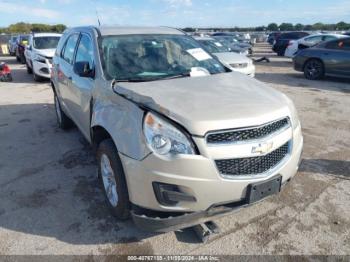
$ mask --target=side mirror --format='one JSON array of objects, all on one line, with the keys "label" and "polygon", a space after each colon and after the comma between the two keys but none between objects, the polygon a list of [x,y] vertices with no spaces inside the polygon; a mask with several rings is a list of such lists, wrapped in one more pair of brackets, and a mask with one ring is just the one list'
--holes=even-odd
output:
[{"label": "side mirror", "polygon": [[94,76],[94,70],[90,68],[89,63],[90,62],[85,61],[75,62],[73,69],[76,74],[77,74],[81,77],[88,77],[93,78]]},{"label": "side mirror", "polygon": [[32,51],[32,46],[30,45],[28,45],[27,48],[29,51]]}]

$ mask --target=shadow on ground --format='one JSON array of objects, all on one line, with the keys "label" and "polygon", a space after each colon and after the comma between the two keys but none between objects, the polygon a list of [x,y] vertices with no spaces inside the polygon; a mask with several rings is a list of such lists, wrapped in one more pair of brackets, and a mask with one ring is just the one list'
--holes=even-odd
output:
[{"label": "shadow on ground", "polygon": [[136,228],[132,221],[118,221],[112,215],[106,203],[97,173],[95,155],[91,147],[75,127],[67,132],[61,130],[57,127],[53,104],[22,104],[20,105],[0,105],[0,136],[2,141],[0,147],[0,196],[1,200],[0,209],[0,227],[12,231],[58,239],[62,241],[74,244],[127,244],[130,254],[133,247],[140,248],[139,242],[155,235]]},{"label": "shadow on ground", "polygon": [[333,160],[325,159],[303,159],[300,167],[299,171],[303,172],[307,172],[324,174],[336,176],[340,176],[349,177],[350,179],[350,161]]}]

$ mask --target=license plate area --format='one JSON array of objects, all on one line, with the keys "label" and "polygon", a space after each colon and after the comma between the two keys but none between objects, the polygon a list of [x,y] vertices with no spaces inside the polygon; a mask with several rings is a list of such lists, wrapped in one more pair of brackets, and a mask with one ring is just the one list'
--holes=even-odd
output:
[{"label": "license plate area", "polygon": [[255,183],[248,185],[247,192],[247,197],[246,195],[247,203],[250,204],[256,202],[265,198],[272,195],[279,193],[281,188],[281,184],[282,178],[280,175],[269,180],[256,183]]}]

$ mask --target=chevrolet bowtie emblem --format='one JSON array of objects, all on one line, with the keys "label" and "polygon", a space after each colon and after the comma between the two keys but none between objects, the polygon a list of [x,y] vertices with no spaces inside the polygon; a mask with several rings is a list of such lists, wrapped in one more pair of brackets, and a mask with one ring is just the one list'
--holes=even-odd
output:
[{"label": "chevrolet bowtie emblem", "polygon": [[272,148],[273,146],[273,142],[268,142],[264,143],[261,143],[257,146],[253,146],[252,149],[252,153],[256,153],[265,154],[269,152]]}]

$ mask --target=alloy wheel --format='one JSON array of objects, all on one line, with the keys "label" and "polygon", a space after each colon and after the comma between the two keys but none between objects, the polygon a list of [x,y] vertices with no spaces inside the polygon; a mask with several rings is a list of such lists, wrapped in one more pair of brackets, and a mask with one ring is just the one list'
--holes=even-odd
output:
[{"label": "alloy wheel", "polygon": [[101,156],[100,165],[102,178],[105,191],[107,197],[110,203],[113,207],[116,207],[118,203],[118,199],[117,186],[114,172],[111,166],[110,160],[106,154],[102,154]]}]

